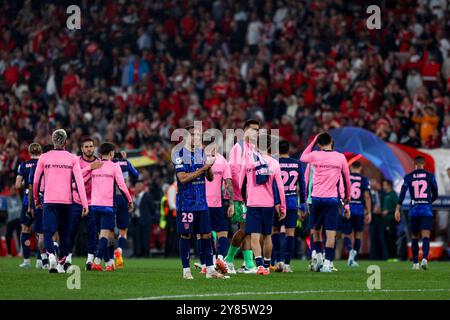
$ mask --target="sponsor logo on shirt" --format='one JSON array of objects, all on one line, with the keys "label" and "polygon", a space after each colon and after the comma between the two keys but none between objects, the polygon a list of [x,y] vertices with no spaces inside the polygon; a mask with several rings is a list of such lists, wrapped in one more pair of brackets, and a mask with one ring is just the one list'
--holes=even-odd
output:
[{"label": "sponsor logo on shirt", "polygon": [[73,167],[72,165],[58,164],[47,164],[43,167],[46,169],[52,168],[57,169],[70,169],[70,171]]}]

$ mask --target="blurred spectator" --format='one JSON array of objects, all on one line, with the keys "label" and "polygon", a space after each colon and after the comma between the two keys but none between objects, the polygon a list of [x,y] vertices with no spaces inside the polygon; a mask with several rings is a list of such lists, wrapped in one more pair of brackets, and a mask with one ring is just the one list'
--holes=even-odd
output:
[{"label": "blurred spectator", "polygon": [[396,193],[392,187],[392,182],[388,180],[383,180],[383,190],[384,192],[382,206],[381,210],[382,210],[383,221],[385,233],[385,238],[388,251],[388,258],[397,258],[397,246],[396,242],[397,238],[397,223],[395,220],[395,209],[398,201],[398,197]]},{"label": "blurred spectator", "polygon": [[437,127],[439,122],[439,118],[436,114],[435,109],[431,106],[426,106],[422,111],[418,109],[414,114],[412,118],[413,122],[420,124],[420,137],[423,145],[427,141]]},{"label": "blurred spectator", "polygon": [[8,216],[6,232],[6,237],[5,235],[8,251],[8,255],[12,255],[11,246],[11,241],[15,241],[15,247],[19,252],[20,242],[21,224],[20,220],[22,205],[22,201],[20,195],[13,184],[10,188],[10,195],[7,199],[7,210]]},{"label": "blurred spectator", "polygon": [[150,254],[150,246],[149,248],[151,228],[153,224],[159,224],[159,215],[154,206],[154,200],[148,190],[143,181],[138,181],[135,186],[135,210],[133,214],[133,241],[134,251],[133,256],[138,257],[148,257]]}]

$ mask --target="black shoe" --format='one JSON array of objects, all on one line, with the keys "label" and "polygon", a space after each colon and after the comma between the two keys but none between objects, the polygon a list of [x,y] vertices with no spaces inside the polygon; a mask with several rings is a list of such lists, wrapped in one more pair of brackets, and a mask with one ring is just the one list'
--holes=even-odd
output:
[{"label": "black shoe", "polygon": [[42,261],[43,265],[48,265],[49,264],[49,260],[47,259],[43,259]]},{"label": "black shoe", "polygon": [[92,269],[92,263],[90,262],[88,263],[86,263],[85,270],[87,271],[91,271]]},{"label": "black shoe", "polygon": [[51,269],[49,269],[49,273],[58,273],[57,269],[55,268]]},{"label": "black shoe", "polygon": [[71,263],[69,262],[65,262],[63,266],[65,272],[66,270],[67,272],[67,270],[71,265]]}]

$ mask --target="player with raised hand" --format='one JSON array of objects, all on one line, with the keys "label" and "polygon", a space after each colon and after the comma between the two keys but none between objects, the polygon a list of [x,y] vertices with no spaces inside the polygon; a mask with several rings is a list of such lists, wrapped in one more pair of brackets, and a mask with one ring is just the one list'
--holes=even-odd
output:
[{"label": "player with raised hand", "polygon": [[407,191],[409,190],[411,200],[409,212],[409,222],[412,239],[413,270],[419,270],[419,246],[418,242],[420,235],[422,238],[422,246],[423,258],[420,265],[424,270],[428,270],[428,257],[433,217],[432,210],[432,203],[438,198],[438,189],[435,176],[424,169],[425,163],[425,159],[421,156],[417,156],[414,160],[415,170],[405,176],[395,213],[395,218],[398,223],[401,219],[400,210]]},{"label": "player with raised hand", "polygon": [[[350,216],[350,210],[348,204],[350,200],[350,182],[349,171],[346,159],[344,155],[333,150],[333,141],[331,136],[326,131],[316,136],[300,157],[300,161],[310,163],[313,169],[313,181],[312,192],[311,217],[314,233],[314,239],[320,239],[321,230],[323,225],[326,235],[325,254],[325,260],[320,272],[332,272],[332,267],[331,262],[333,261],[335,252],[335,239],[338,222],[339,212],[339,183],[342,173],[345,190],[345,214],[348,219]],[[317,142],[320,150],[312,151]],[[322,248],[316,247],[315,251],[320,252]],[[322,263],[319,260],[317,264]]]}]

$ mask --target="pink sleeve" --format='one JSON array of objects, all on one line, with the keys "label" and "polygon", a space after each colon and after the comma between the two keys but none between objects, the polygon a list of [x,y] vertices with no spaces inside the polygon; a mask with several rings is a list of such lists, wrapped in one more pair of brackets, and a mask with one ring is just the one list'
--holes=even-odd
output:
[{"label": "pink sleeve", "polygon": [[42,157],[37,161],[34,178],[33,185],[33,194],[34,202],[35,204],[39,204],[39,191],[38,193],[39,184],[43,171],[43,166],[44,168]]},{"label": "pink sleeve", "polygon": [[74,176],[81,202],[83,208],[88,208],[88,204],[87,199],[85,187],[83,178],[79,162],[77,158],[74,158],[73,174]]},{"label": "pink sleeve", "polygon": [[87,166],[81,169],[81,172],[85,182],[86,182],[87,179],[88,181],[89,175],[89,174],[92,170],[90,165]]},{"label": "pink sleeve", "polygon": [[241,165],[241,169],[238,177],[239,185],[239,190],[243,190],[242,189],[246,175],[246,167],[247,163],[246,165],[245,161],[243,165]]},{"label": "pink sleeve", "polygon": [[300,161],[309,163],[313,161],[314,161],[315,155],[316,154],[312,151],[316,142],[317,136],[314,139],[303,152],[300,158]]},{"label": "pink sleeve", "polygon": [[281,201],[280,207],[285,213],[286,211],[286,201],[285,197],[284,186],[281,175],[281,170],[279,166],[278,166],[275,174],[275,178],[277,185],[278,190],[280,198],[280,203]]},{"label": "pink sleeve", "polygon": [[230,164],[227,162],[225,162],[224,167],[225,165],[223,178],[226,179],[230,179],[232,178]]},{"label": "pink sleeve", "polygon": [[128,189],[125,183],[122,172],[119,166],[117,164],[114,169],[115,183],[116,181],[117,185],[126,197],[129,203],[133,202],[132,201],[132,199]]},{"label": "pink sleeve", "polygon": [[345,191],[346,199],[350,199],[350,184],[351,186],[349,171],[348,165],[346,159],[344,155],[343,158],[343,165],[342,172],[344,173]]},{"label": "pink sleeve", "polygon": [[309,184],[310,170],[310,166],[309,162],[306,166],[304,177],[305,181],[305,185],[306,191],[307,196],[308,196],[308,192],[309,188],[308,189]]}]

